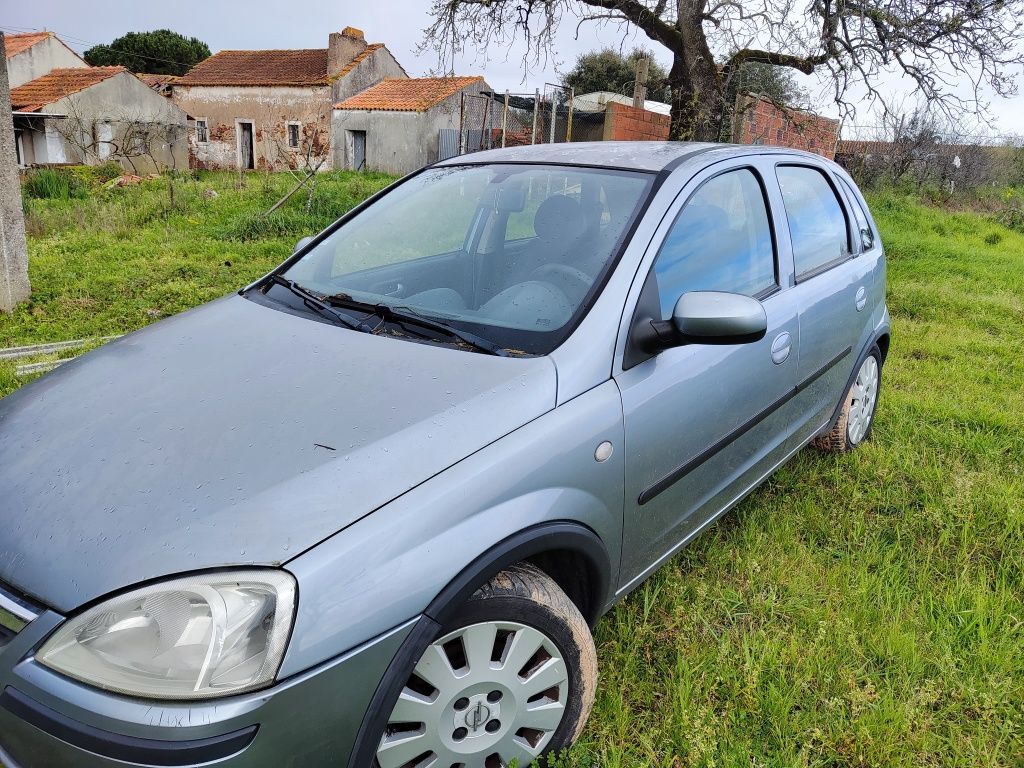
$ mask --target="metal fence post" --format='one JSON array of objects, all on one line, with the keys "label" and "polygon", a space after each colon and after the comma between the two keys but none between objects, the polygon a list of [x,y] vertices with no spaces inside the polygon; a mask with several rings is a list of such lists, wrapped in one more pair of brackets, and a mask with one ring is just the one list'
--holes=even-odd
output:
[{"label": "metal fence post", "polygon": [[459,141],[458,147],[460,156],[465,153],[465,135],[464,131],[465,119],[465,106],[466,94],[464,91],[461,93],[460,106]]},{"label": "metal fence post", "polygon": [[557,117],[557,100],[554,90],[552,93],[551,126],[550,124],[549,135],[550,138],[549,143],[555,143],[555,128]]},{"label": "metal fence post", "polygon": [[535,100],[534,104],[532,128],[531,139],[531,144],[535,144],[536,142],[538,114],[540,107],[540,88],[535,89]]},{"label": "metal fence post", "polygon": [[566,137],[566,142],[571,142],[573,123],[574,99],[574,88],[570,86],[569,93],[569,102]]},{"label": "metal fence post", "polygon": [[507,89],[504,96],[504,102],[502,116],[502,124],[501,129],[502,133],[501,140],[501,147],[505,149],[506,145],[507,122],[509,106],[509,92]]}]

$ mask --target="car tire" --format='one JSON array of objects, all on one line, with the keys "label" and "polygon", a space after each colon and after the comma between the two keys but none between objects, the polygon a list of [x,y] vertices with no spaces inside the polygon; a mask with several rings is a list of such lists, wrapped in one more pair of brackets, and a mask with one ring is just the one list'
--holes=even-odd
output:
[{"label": "car tire", "polygon": [[376,752],[376,768],[418,768],[422,765],[468,768],[500,768],[515,759],[522,768],[570,745],[580,735],[594,702],[597,679],[596,649],[587,623],[577,607],[548,575],[532,564],[520,563],[505,569],[479,588],[451,619],[419,659],[394,706]]},{"label": "car tire", "polygon": [[862,361],[853,382],[846,394],[837,419],[831,430],[814,438],[811,444],[817,449],[828,452],[844,452],[852,450],[870,437],[878,402],[881,383],[882,356],[878,347],[874,346]]}]

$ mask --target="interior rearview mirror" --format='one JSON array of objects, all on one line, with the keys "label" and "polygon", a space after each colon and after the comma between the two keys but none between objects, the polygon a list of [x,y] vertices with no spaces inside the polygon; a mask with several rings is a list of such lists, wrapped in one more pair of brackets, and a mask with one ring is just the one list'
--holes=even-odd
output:
[{"label": "interior rearview mirror", "polygon": [[749,343],[762,339],[767,331],[767,317],[764,307],[757,299],[741,294],[713,291],[685,292],[674,306],[672,322],[681,343],[716,344],[730,344]]},{"label": "interior rearview mirror", "polygon": [[525,209],[527,197],[527,188],[519,179],[505,182],[491,190],[489,202],[497,212],[520,212]]},{"label": "interior rearview mirror", "polygon": [[310,242],[313,240],[313,236],[306,236],[298,240],[293,250],[293,254],[297,252],[303,248]]}]

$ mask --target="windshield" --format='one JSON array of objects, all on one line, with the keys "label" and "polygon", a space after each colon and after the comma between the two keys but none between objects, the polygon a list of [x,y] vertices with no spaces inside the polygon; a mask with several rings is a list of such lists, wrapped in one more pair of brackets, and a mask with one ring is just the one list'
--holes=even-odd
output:
[{"label": "windshield", "polygon": [[573,167],[495,164],[486,166],[458,166],[429,169],[405,182],[343,224],[283,273],[285,278],[318,295],[389,307],[429,318],[476,335],[505,348],[536,354],[549,352],[567,336],[602,283],[649,188],[652,174]]}]

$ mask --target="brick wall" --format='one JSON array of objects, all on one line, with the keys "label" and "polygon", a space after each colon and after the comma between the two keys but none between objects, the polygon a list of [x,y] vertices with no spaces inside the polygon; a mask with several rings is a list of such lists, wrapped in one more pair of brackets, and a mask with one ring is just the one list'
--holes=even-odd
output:
[{"label": "brick wall", "polygon": [[744,94],[738,94],[733,130],[733,142],[741,144],[757,144],[779,146],[809,151],[833,159],[838,138],[839,125],[838,121],[800,110],[782,110],[763,97]]},{"label": "brick wall", "polygon": [[639,141],[653,140],[658,141],[668,140],[670,124],[670,116],[635,108],[615,102],[609,102],[606,107],[604,125],[603,140],[608,141],[614,140]]}]

